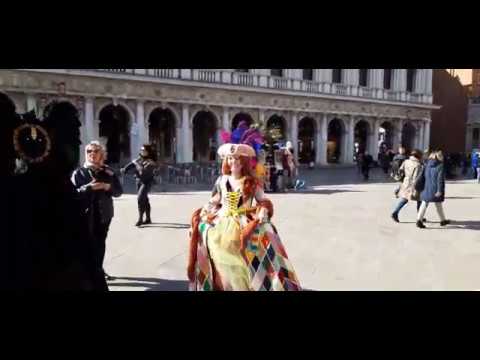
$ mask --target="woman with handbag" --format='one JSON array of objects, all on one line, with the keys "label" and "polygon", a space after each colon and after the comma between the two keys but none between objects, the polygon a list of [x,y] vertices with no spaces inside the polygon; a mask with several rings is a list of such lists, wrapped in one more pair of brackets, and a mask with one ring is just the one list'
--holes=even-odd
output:
[{"label": "woman with handbag", "polygon": [[404,174],[402,182],[400,186],[398,194],[400,198],[395,209],[391,215],[392,219],[396,222],[399,222],[398,215],[402,208],[407,204],[409,200],[417,201],[417,211],[419,210],[421,203],[419,200],[419,194],[416,190],[414,185],[417,179],[422,172],[422,166],[421,161],[422,155],[421,151],[417,150],[413,150],[410,155],[410,158],[404,161],[401,166],[399,170],[400,173]]},{"label": "woman with handbag", "polygon": [[444,226],[448,225],[451,222],[445,218],[445,216],[442,204],[445,199],[445,174],[443,162],[444,159],[442,151],[431,152],[423,173],[424,178],[422,182],[424,186],[420,183],[416,187],[418,191],[422,188],[420,197],[422,202],[418,214],[416,225],[419,228],[425,228],[423,221],[426,210],[429,204],[433,202],[435,204],[437,212],[441,221],[439,225]]}]

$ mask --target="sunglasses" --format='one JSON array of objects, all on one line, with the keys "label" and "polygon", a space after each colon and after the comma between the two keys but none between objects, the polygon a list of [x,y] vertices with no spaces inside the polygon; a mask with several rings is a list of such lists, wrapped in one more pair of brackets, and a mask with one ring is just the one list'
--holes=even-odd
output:
[{"label": "sunglasses", "polygon": [[99,150],[97,149],[90,149],[86,150],[87,155],[88,154],[93,153],[99,153]]}]

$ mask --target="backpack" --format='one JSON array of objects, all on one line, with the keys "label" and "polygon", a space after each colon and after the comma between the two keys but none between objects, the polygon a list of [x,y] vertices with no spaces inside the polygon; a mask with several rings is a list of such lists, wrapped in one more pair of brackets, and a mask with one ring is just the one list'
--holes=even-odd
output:
[{"label": "backpack", "polygon": [[392,163],[391,177],[395,180],[398,181],[403,181],[403,180],[405,176],[405,171],[401,167],[405,159],[394,159]]}]

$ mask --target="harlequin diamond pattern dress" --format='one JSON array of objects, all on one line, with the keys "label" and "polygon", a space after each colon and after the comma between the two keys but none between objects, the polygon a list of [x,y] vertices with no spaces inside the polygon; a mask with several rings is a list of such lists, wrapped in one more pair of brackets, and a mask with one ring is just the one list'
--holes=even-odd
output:
[{"label": "harlequin diamond pattern dress", "polygon": [[[198,240],[195,269],[195,279],[190,285],[190,289],[196,291],[212,291],[219,280],[224,291],[296,291],[301,289],[298,279],[277,232],[275,228],[271,222],[258,223],[245,239],[245,253],[241,252],[241,236],[246,227],[254,221],[252,215],[252,205],[257,195],[246,198],[242,190],[233,191],[228,180],[228,176],[221,176],[216,184],[221,196],[221,207],[214,217],[202,216],[198,226]],[[260,191],[263,196],[263,191],[258,187],[256,194]]]}]

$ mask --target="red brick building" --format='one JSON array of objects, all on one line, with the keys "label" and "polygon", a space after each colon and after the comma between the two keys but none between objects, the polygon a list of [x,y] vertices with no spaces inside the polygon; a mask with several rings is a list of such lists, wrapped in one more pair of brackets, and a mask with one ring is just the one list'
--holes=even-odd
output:
[{"label": "red brick building", "polygon": [[[465,151],[465,144],[469,102],[466,88],[461,83],[457,77],[453,77],[444,69],[434,69],[433,74],[433,104],[442,106],[440,110],[433,110],[432,117],[430,149],[440,149],[445,152],[456,153]],[[479,77],[478,87],[480,90],[480,79]]]},{"label": "red brick building", "polygon": [[480,69],[472,69],[472,97],[480,97]]}]

